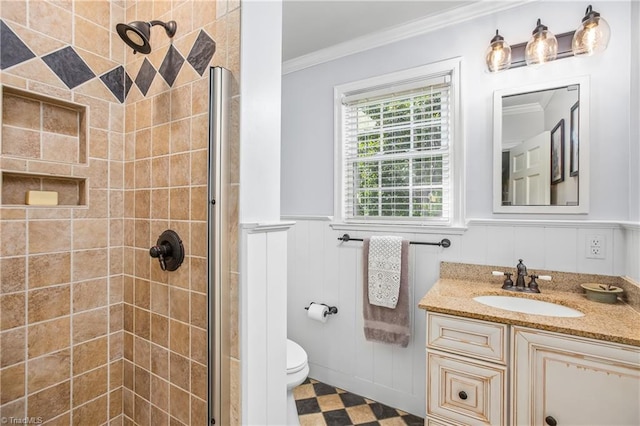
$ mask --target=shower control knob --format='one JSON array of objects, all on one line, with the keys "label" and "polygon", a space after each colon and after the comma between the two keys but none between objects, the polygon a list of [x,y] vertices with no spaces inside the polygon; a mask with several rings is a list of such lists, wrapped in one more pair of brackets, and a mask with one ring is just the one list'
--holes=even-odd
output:
[{"label": "shower control knob", "polygon": [[181,240],[178,234],[172,230],[165,230],[160,236],[157,241],[156,245],[151,247],[149,251],[150,256],[159,260],[160,267],[164,271],[175,271],[182,263],[184,259],[184,248]]}]

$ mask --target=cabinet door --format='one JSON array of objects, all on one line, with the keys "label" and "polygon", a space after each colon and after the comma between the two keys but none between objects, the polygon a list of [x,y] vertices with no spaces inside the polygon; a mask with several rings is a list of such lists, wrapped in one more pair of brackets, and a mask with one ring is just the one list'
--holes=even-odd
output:
[{"label": "cabinet door", "polygon": [[640,425],[640,348],[566,336],[517,327],[513,327],[512,378],[513,415],[512,424],[517,425],[628,425]]},{"label": "cabinet door", "polygon": [[506,424],[506,367],[481,362],[428,350],[427,355],[427,372],[428,376],[427,385],[427,417],[433,416],[440,419],[466,425],[501,425]]}]

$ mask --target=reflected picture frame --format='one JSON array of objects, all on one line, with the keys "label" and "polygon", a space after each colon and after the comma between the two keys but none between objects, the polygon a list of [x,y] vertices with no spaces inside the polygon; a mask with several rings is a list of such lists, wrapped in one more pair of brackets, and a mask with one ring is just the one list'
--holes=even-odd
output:
[{"label": "reflected picture frame", "polygon": [[554,185],[564,181],[564,119],[561,119],[552,130],[550,139],[551,147],[550,151],[551,175],[551,185]]},{"label": "reflected picture frame", "polygon": [[570,171],[569,175],[572,177],[578,176],[579,172],[579,127],[579,116],[580,112],[579,107],[579,100],[571,107],[570,114]]}]

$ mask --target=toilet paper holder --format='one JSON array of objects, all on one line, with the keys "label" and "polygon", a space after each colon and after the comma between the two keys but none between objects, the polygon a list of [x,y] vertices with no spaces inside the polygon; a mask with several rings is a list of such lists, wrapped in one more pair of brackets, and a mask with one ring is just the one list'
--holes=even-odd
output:
[{"label": "toilet paper holder", "polygon": [[338,308],[334,306],[330,306],[326,304],[322,303],[319,303],[311,302],[310,305],[304,308],[305,310],[309,310],[309,307],[313,304],[317,304],[325,306],[328,308],[328,311],[324,313],[324,316],[328,315],[337,314],[338,312]]}]

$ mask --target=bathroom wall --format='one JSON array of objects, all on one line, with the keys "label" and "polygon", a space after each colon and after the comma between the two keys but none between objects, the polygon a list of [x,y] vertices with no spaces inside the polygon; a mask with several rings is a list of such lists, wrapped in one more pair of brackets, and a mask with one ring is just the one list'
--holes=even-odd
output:
[{"label": "bathroom wall", "polygon": [[[122,409],[123,334],[123,251],[124,113],[122,85],[109,77],[123,73],[124,47],[113,30],[115,23],[124,20],[123,2],[79,2],[3,1],[0,8],[2,54],[0,81],[2,85],[53,98],[52,104],[5,96],[0,161],[0,171],[22,173],[19,179],[6,178],[2,183],[0,215],[0,418],[7,421],[33,417],[52,424],[120,424]],[[58,101],[72,102],[87,108],[88,147],[66,135],[78,131],[78,121],[67,121],[69,110],[56,106]],[[39,188],[60,191],[61,207],[25,207],[24,191]],[[73,185],[86,178],[86,197]]]},{"label": "bathroom wall", "polygon": [[[123,410],[126,421],[141,425],[178,424],[207,425],[207,327],[207,221],[209,65],[226,67],[233,72],[234,109],[236,118],[238,107],[239,35],[240,2],[150,2],[126,1],[125,21],[157,19],[177,21],[177,32],[171,44],[161,27],[152,27],[152,53],[147,56],[126,52],[126,70],[133,80],[125,105],[124,200],[124,376]],[[229,208],[230,222],[222,224],[229,229],[230,263],[223,266],[232,272],[230,281],[222,284],[235,290],[237,283],[237,192],[238,186],[237,119],[233,119],[230,149],[232,153],[230,199],[228,204],[220,203],[219,208]],[[157,260],[149,258],[148,249],[165,229],[172,229],[181,236],[186,254],[183,265],[175,272],[162,272]],[[217,419],[220,424],[237,424],[238,398],[236,392],[233,404],[222,407],[223,419]],[[238,359],[237,332],[225,336],[232,346],[225,355],[227,366],[231,357]],[[237,292],[233,291],[224,306],[237,307]],[[227,403],[231,377],[224,376]],[[237,311],[230,307],[232,317],[237,318]]]},{"label": "bathroom wall", "polygon": [[[627,70],[638,54],[638,37],[631,34],[630,2],[605,2],[596,8],[611,24],[612,36],[608,50],[598,57],[565,59],[536,68],[520,68],[493,75],[485,72],[484,52],[496,27],[513,44],[527,40],[537,17],[558,33],[576,28],[587,5],[573,2],[533,2],[435,31],[283,75],[282,217],[297,222],[289,236],[288,297],[288,336],[306,348],[311,366],[310,376],[386,402],[421,416],[424,411],[424,312],[414,308],[412,320],[412,340],[407,350],[364,341],[362,330],[361,269],[361,242],[339,243],[336,238],[347,231],[353,238],[392,233],[417,241],[438,241],[445,236],[453,242],[450,248],[411,246],[411,276],[413,307],[438,278],[440,260],[514,267],[520,257],[531,268],[630,276],[640,282],[636,258],[640,253],[637,220],[629,203],[637,202],[637,184],[630,180],[631,170],[639,167],[636,148],[629,129],[638,111],[628,91],[634,76]],[[445,231],[389,231],[333,226],[333,89],[335,85],[458,56],[462,58],[465,171],[465,230]],[[492,213],[492,93],[498,89],[589,74],[591,89],[591,202],[589,215],[557,216],[496,215]],[[303,308],[313,301],[336,305],[341,312],[323,325],[306,319]],[[586,259],[586,238],[593,234],[605,236],[605,259]],[[613,101],[621,108],[609,108]]]},{"label": "bathroom wall", "polygon": [[[20,419],[30,416],[57,424],[207,424],[207,268],[208,66],[221,65],[233,71],[229,153],[228,220],[228,256],[225,307],[226,318],[222,414],[221,424],[239,424],[238,264],[237,257],[239,98],[239,33],[240,3],[236,1],[3,1],[0,9],[2,53],[0,80],[2,85],[35,94],[35,102],[5,95],[0,150],[0,168],[3,174],[0,213],[0,417]],[[116,23],[138,20],[177,20],[178,29],[172,44],[160,26],[151,30],[152,54],[134,56],[114,31]],[[184,264],[177,272],[163,273],[147,252],[162,231],[169,228],[179,231],[187,252]],[[54,118],[64,115],[64,110],[41,102],[42,95],[89,109],[78,125],[88,127],[87,145],[70,145],[66,127]],[[27,189],[59,190],[62,207],[25,207],[22,200]]]}]

